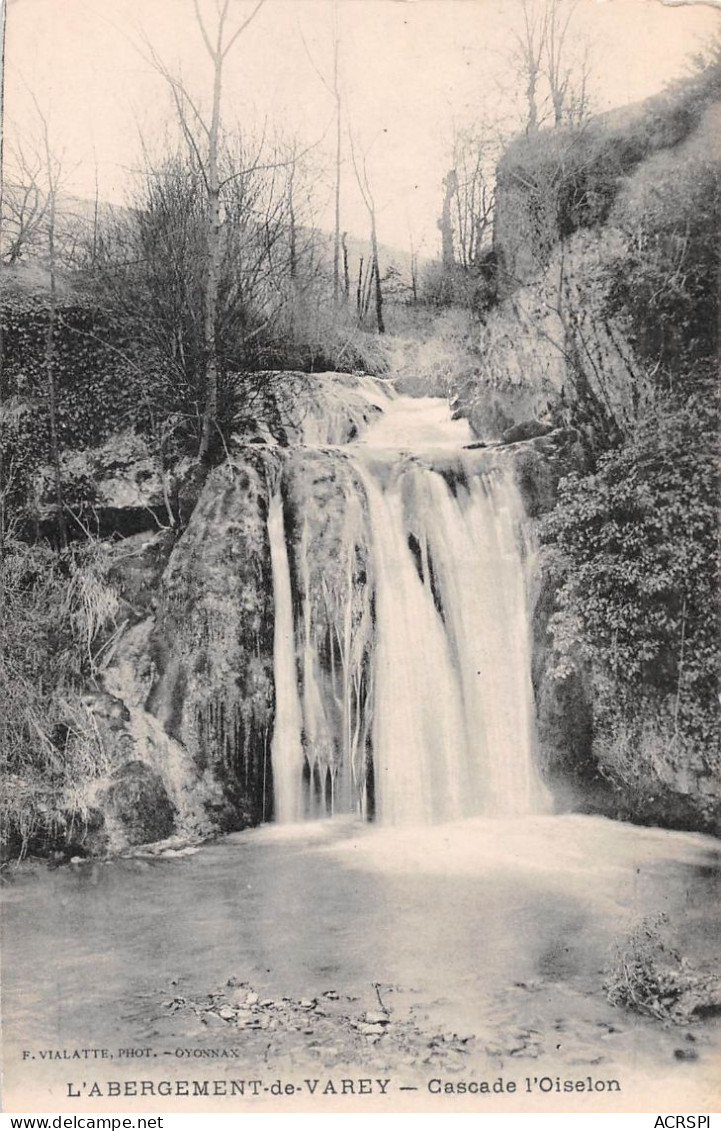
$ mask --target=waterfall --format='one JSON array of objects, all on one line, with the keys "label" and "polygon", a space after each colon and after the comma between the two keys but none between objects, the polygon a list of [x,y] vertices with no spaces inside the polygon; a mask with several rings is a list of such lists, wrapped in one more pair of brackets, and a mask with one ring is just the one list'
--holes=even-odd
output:
[{"label": "waterfall", "polygon": [[419,577],[407,539],[399,484],[382,493],[370,476],[366,480],[376,580],[376,636],[374,660],[376,695],[373,734],[375,798],[377,819],[386,824],[428,823],[461,815],[463,794],[464,718],[461,689],[454,672],[448,637],[434,606],[431,588]]},{"label": "waterfall", "polygon": [[[377,815],[386,824],[426,823],[482,813],[495,816],[528,814],[543,807],[544,793],[534,764],[534,723],[524,568],[519,542],[521,502],[508,472],[461,477],[452,489],[440,473],[410,463],[382,492],[369,477],[367,481],[376,576],[378,619],[375,663],[377,691],[373,734]],[[420,550],[414,555],[411,536]]]},{"label": "waterfall", "polygon": [[271,748],[274,788],[274,804],[275,820],[284,823],[298,820],[301,815],[301,781],[303,758],[301,741],[302,713],[297,681],[292,595],[281,491],[279,487],[271,496],[268,518],[268,527],[275,611],[274,642],[275,721]]},{"label": "waterfall", "polygon": [[[331,459],[304,484],[315,510],[303,494],[295,498],[304,508],[301,537],[294,549],[298,589],[295,614],[281,498],[273,494],[268,521],[274,589],[276,716],[272,745],[276,821],[290,821],[340,810],[368,813],[387,825],[428,824],[476,815],[517,816],[544,810],[546,797],[535,763],[535,724],[531,669],[523,508],[511,471],[479,452],[463,451],[466,424],[452,422],[444,404],[398,398],[364,440]],[[333,509],[333,485],[340,465],[346,471]],[[440,411],[442,428],[432,427]]]}]

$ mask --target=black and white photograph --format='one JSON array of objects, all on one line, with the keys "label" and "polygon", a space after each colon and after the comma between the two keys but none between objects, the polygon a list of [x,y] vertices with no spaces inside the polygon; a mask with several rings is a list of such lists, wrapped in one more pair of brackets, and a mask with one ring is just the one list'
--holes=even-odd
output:
[{"label": "black and white photograph", "polygon": [[721,775],[719,564],[719,306],[721,270],[721,4],[664,0],[0,0],[0,640],[2,1112],[112,1113],[708,1113],[721,1111]]}]

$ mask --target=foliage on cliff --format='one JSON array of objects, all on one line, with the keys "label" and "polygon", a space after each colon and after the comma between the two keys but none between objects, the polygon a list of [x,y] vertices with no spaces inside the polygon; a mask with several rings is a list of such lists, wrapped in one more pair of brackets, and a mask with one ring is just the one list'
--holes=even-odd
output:
[{"label": "foliage on cliff", "polygon": [[544,522],[544,538],[555,546],[559,608],[551,622],[562,677],[577,662],[590,661],[607,687],[597,714],[612,717],[638,712],[643,700],[668,714],[673,735],[703,744],[711,757],[719,742],[717,699],[721,652],[719,641],[719,563],[716,552],[718,473],[718,400],[711,383],[680,407],[655,411],[642,422],[631,442],[602,456],[593,475],[573,475],[561,481],[557,505]]},{"label": "foliage on cliff", "polygon": [[626,319],[626,336],[636,356],[646,363],[655,387],[679,397],[695,385],[699,362],[717,357],[719,346],[719,272],[721,268],[718,235],[721,225],[721,149],[717,141],[721,124],[721,100],[707,109],[700,127],[688,142],[676,149],[659,153],[627,181],[613,208],[609,221],[624,235],[624,255],[608,266],[607,310]]},{"label": "foliage on cliff", "polygon": [[520,136],[511,144],[499,164],[494,244],[499,263],[499,290],[505,296],[548,265],[555,244],[581,229],[593,229],[607,223],[628,178],[657,154],[672,152],[697,131],[710,106],[721,98],[721,60],[717,46],[712,46],[705,59],[699,59],[692,74],[648,101],[592,118],[580,126],[567,126]]}]

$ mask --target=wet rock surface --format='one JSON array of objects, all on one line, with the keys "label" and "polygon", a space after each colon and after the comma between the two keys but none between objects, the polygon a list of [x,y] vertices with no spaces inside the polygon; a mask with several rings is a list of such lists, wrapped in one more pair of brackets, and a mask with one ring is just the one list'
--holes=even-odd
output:
[{"label": "wet rock surface", "polygon": [[172,833],[175,826],[175,811],[159,774],[142,761],[131,761],[122,766],[114,775],[110,785],[101,793],[99,800],[108,820],[121,822],[128,844],[138,844],[160,840]]},{"label": "wet rock surface", "polygon": [[[198,998],[176,994],[163,1000],[156,1021],[160,1032],[173,1032],[175,1038],[193,1047],[201,1059],[204,1049],[221,1041],[235,1063],[282,1068],[312,1066],[329,1070],[360,1068],[405,1073],[411,1082],[441,1073],[451,1078],[521,1072],[577,1071],[578,1075],[596,1070],[603,1076],[623,1074],[637,1038],[639,1020],[621,1010],[614,1011],[590,993],[583,995],[581,1015],[577,996],[561,985],[544,979],[502,987],[489,999],[482,1023],[460,1029],[451,1019],[460,1012],[458,1003],[445,999],[428,999],[417,988],[373,983],[362,998],[331,987],[313,998],[264,997],[247,982],[232,976],[224,986]],[[658,1053],[669,1066],[680,1061],[702,1061],[713,1053],[713,1032],[698,1027],[678,1033],[658,1029]]]}]

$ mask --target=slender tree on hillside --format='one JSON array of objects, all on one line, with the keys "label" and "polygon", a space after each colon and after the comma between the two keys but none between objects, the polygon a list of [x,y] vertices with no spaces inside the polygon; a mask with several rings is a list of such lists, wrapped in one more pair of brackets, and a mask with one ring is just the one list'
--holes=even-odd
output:
[{"label": "slender tree on hillside", "polygon": [[548,87],[552,108],[554,125],[559,126],[565,123],[581,124],[588,112],[588,83],[590,68],[590,47],[588,43],[580,47],[573,47],[570,33],[576,6],[568,0],[546,0],[545,15],[545,33],[543,47],[543,71]]},{"label": "slender tree on hillside", "polygon": [[374,291],[376,318],[378,332],[382,334],[386,331],[383,314],[383,295],[379,261],[375,202],[370,186],[365,153],[359,160],[356,155],[352,134],[349,134],[352,161],[359,189],[368,214],[370,223],[371,269],[370,281]]},{"label": "slender tree on hillside", "polygon": [[574,34],[574,18],[577,6],[574,0],[521,0],[521,14],[520,29],[514,33],[511,61],[523,84],[526,133],[535,133],[550,116],[555,126],[582,123],[588,115],[589,105],[590,46],[579,46],[578,36]]},{"label": "slender tree on hillside", "polygon": [[191,153],[197,161],[203,177],[207,201],[204,306],[204,346],[205,398],[198,458],[202,461],[208,458],[211,440],[217,424],[218,402],[218,356],[217,339],[218,293],[220,276],[222,215],[221,194],[224,186],[220,174],[221,109],[224,65],[231,51],[259,12],[266,0],[257,0],[247,16],[234,28],[229,28],[231,0],[221,0],[214,32],[207,24],[200,9],[199,0],[193,0],[196,21],[213,70],[211,106],[209,118],[201,112],[183,82],[162,63],[156,53],[152,52],[154,62],[170,86],[182,130]]},{"label": "slender tree on hillside", "polygon": [[338,4],[335,0],[333,7],[333,43],[332,76],[329,80],[317,64],[301,32],[301,39],[309,61],[318,78],[333,99],[334,107],[335,159],[334,180],[334,228],[333,251],[333,297],[337,306],[341,295],[341,177],[343,160],[342,137],[343,107],[339,72],[340,46]]},{"label": "slender tree on hillside", "polygon": [[47,118],[42,114],[36,101],[36,107],[41,127],[44,153],[45,179],[47,258],[49,277],[49,290],[44,362],[48,405],[50,437],[50,451],[53,470],[57,528],[62,546],[66,548],[68,543],[62,483],[58,426],[58,395],[55,371],[55,337],[57,326],[57,253],[56,248],[57,226],[57,203],[62,171],[60,159],[52,152]]},{"label": "slender tree on hillside", "polygon": [[410,262],[411,292],[413,305],[417,305],[419,296],[418,289],[419,257],[419,253],[414,241],[412,233],[410,236]]},{"label": "slender tree on hillside", "polygon": [[338,11],[337,2],[334,6],[333,72],[333,81],[332,90],[335,106],[336,151],[335,160],[335,215],[334,238],[333,281],[334,302],[338,303],[340,282],[340,245],[341,235],[340,231],[341,215],[340,211],[341,191],[342,139],[342,107],[339,83],[339,52]]},{"label": "slender tree on hillside", "polygon": [[442,262],[444,274],[452,274],[455,263],[454,236],[453,228],[452,211],[453,200],[458,188],[458,177],[455,169],[450,169],[443,180],[444,195],[441,216],[438,222],[438,227],[441,233],[442,253]]},{"label": "slender tree on hillside", "polygon": [[347,232],[343,232],[341,241],[343,258],[343,291],[344,301],[347,303],[349,299],[350,291],[349,256],[347,241]]},{"label": "slender tree on hillside", "polygon": [[526,116],[526,132],[535,133],[539,127],[539,117],[538,92],[547,28],[547,15],[545,7],[540,7],[536,0],[521,0],[522,14],[522,28],[515,36],[515,53],[521,75],[525,84]]},{"label": "slender tree on hillside", "polygon": [[474,129],[457,129],[454,134],[453,149],[453,165],[456,174],[452,206],[458,262],[465,269],[473,268],[487,249],[490,237],[495,199],[493,175],[499,147],[490,130],[480,126]]}]

